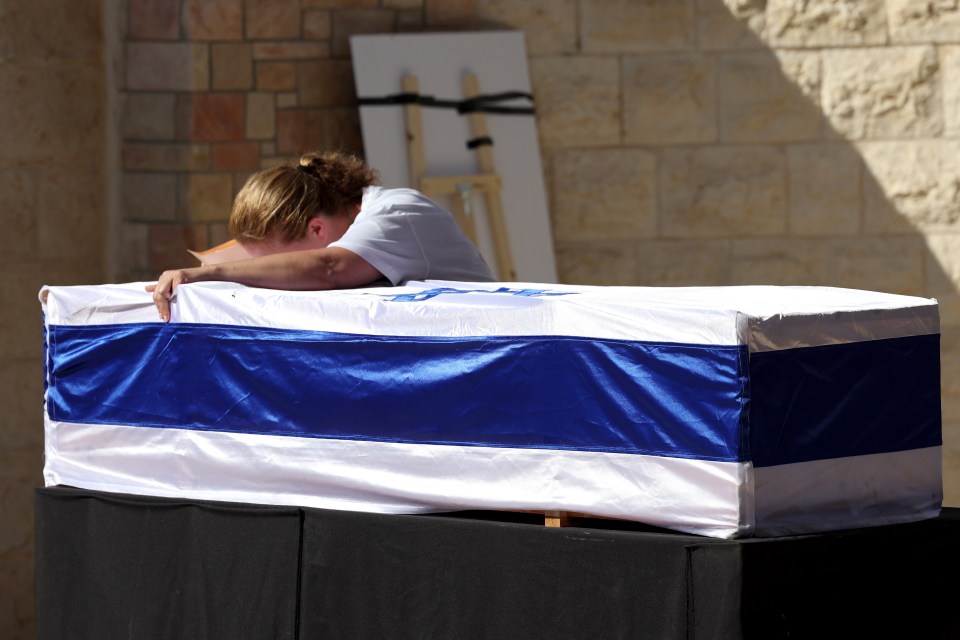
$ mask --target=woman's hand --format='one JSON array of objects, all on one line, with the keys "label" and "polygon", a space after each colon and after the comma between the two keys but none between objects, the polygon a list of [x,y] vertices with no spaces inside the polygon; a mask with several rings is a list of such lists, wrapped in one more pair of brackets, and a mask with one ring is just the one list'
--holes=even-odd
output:
[{"label": "woman's hand", "polygon": [[180,285],[190,282],[188,274],[189,269],[165,270],[160,276],[157,283],[146,287],[146,292],[152,292],[154,301],[162,321],[167,322],[170,318],[170,301],[175,293],[176,288]]}]

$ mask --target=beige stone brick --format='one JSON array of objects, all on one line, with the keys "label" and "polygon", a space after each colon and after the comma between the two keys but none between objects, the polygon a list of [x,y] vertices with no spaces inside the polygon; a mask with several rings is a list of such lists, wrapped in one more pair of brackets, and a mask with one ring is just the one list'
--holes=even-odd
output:
[{"label": "beige stone brick", "polygon": [[34,516],[33,509],[35,488],[43,486],[42,468],[43,464],[42,450],[5,451],[0,457],[0,519],[5,524],[0,529],[0,593],[4,594],[0,608],[0,626],[4,631],[4,638],[24,640],[34,637],[35,632],[33,563],[34,559]]},{"label": "beige stone brick", "polygon": [[[105,280],[106,267],[102,260],[83,260],[47,261],[40,266],[36,263],[17,265],[12,272],[4,275],[11,278],[16,278],[21,282],[29,285],[17,284],[30,294],[19,299],[36,299],[36,294],[42,285],[75,285],[102,284]],[[27,357],[36,357],[35,343],[24,345],[29,348]],[[0,284],[0,293],[6,293],[6,289]],[[14,312],[23,315],[19,308],[14,308]],[[37,329],[28,327],[29,331],[33,332]],[[0,327],[5,323],[0,319]]]},{"label": "beige stone brick", "polygon": [[300,0],[245,0],[246,18],[246,35],[248,39],[292,39],[299,38],[301,34],[300,9]]},{"label": "beige stone brick", "polygon": [[260,152],[258,143],[252,142],[243,142],[241,143],[222,143],[213,145],[212,152],[212,169],[217,170],[251,170],[259,167]]},{"label": "beige stone brick", "polygon": [[[960,282],[960,235],[954,232],[933,233],[925,236],[927,248],[924,295],[936,298],[939,303],[941,324],[960,327],[960,290],[957,283]],[[960,400],[960,379],[958,379],[957,396]],[[956,366],[960,368],[960,352],[958,352]],[[960,412],[955,415],[960,420]]]},{"label": "beige stone brick", "polygon": [[129,35],[131,39],[156,40],[177,40],[180,35],[180,20],[179,3],[168,0],[129,0],[129,22],[130,26]]},{"label": "beige stone brick", "polygon": [[253,88],[253,76],[252,47],[248,44],[234,44],[216,44],[211,47],[211,58],[212,68],[211,87],[216,90],[247,90]]},{"label": "beige stone brick", "polygon": [[122,109],[121,134],[124,140],[161,141],[168,141],[175,139],[175,110],[176,98],[174,93],[132,93],[128,92],[121,96]]},{"label": "beige stone brick", "polygon": [[489,28],[507,28],[524,30],[527,53],[532,56],[541,56],[573,53],[577,51],[576,15],[577,7],[575,0],[532,0],[525,2],[517,2],[513,0],[477,0],[477,18],[481,26]]},{"label": "beige stone brick", "polygon": [[177,96],[175,108],[175,125],[176,139],[180,141],[189,141],[191,137],[192,99],[192,94],[186,93]]},{"label": "beige stone brick", "polygon": [[746,50],[765,49],[764,39],[766,35],[766,0],[698,0],[697,11],[697,23],[698,43],[703,50]]},{"label": "beige stone brick", "polygon": [[182,19],[184,32],[188,39],[196,41],[241,40],[244,36],[243,29],[243,0],[182,0]]},{"label": "beige stone brick", "polygon": [[130,42],[126,48],[126,88],[134,90],[167,91],[187,91],[205,88],[209,84],[208,61],[208,47],[202,44],[175,42],[165,43],[143,42]]},{"label": "beige stone brick", "polygon": [[302,16],[303,26],[303,38],[310,40],[330,40],[332,33],[332,21],[331,12],[326,10],[308,10],[303,12]]},{"label": "beige stone brick", "polygon": [[693,0],[653,0],[645,2],[637,2],[625,0],[581,0],[579,5],[581,49],[586,53],[623,53],[684,50],[692,47],[695,27]]},{"label": "beige stone brick", "polygon": [[[227,223],[213,223],[208,225],[209,247],[217,246],[231,239]],[[238,191],[247,178],[245,176],[240,185],[236,185],[235,191]]]},{"label": "beige stone brick", "polygon": [[788,228],[791,235],[850,235],[861,232],[863,206],[861,198],[863,163],[857,150],[845,143],[816,143],[792,146],[788,150]]},{"label": "beige stone brick", "polygon": [[[53,276],[48,265],[37,260],[13,265],[4,265],[4,279],[0,284],[0,292],[12,303],[0,308],[0,329],[4,338],[0,342],[0,362],[4,363],[3,377],[18,390],[33,389],[34,380],[43,381],[43,369],[40,362],[43,326],[38,294],[42,286],[56,283],[50,280]],[[14,399],[12,391],[4,391],[7,424],[0,428],[0,451],[26,451],[37,441],[19,431],[25,428],[34,428],[43,431],[43,395],[36,395]],[[62,260],[52,264],[76,266],[76,261]],[[28,376],[30,380],[12,380],[17,376]],[[77,281],[70,279],[66,283],[73,284]]]},{"label": "beige stone brick", "polygon": [[[149,270],[148,257],[149,251],[148,247],[149,223],[121,222],[115,229],[115,256],[118,267],[118,271],[122,274],[141,274]],[[137,275],[132,278],[120,277],[119,282],[140,280],[143,275]],[[151,273],[149,277],[152,278],[159,274]]]},{"label": "beige stone brick", "polygon": [[286,163],[296,163],[300,153],[290,154],[269,156],[263,155],[261,157],[261,169],[266,169]]},{"label": "beige stone brick", "polygon": [[356,92],[352,64],[346,60],[321,60],[317,61],[307,61],[299,63],[299,104],[303,106],[346,106],[356,104]]},{"label": "beige stone brick", "polygon": [[313,8],[336,9],[348,9],[377,7],[381,5],[381,0],[301,0],[301,6],[306,9]]},{"label": "beige stone brick", "polygon": [[[36,346],[34,357],[4,360],[0,362],[0,404],[4,408],[5,418],[0,425],[0,450],[8,452],[15,451],[43,451],[44,433],[42,427],[42,409],[44,393],[43,366],[39,349],[42,339],[42,326],[35,325],[29,333],[21,331],[21,336],[5,334],[6,341],[16,338]],[[29,313],[34,319],[40,317],[40,306],[35,293],[30,302],[33,306],[20,310]],[[0,530],[0,556],[17,549],[4,540],[4,534]]]},{"label": "beige stone brick", "polygon": [[395,14],[392,10],[378,9],[349,9],[335,12],[333,16],[333,27],[332,56],[337,57],[347,57],[351,56],[349,41],[351,35],[393,33],[395,24]]},{"label": "beige stone brick", "polygon": [[194,44],[191,50],[192,55],[191,66],[192,87],[194,91],[204,91],[210,89],[210,46],[203,44]]},{"label": "beige stone brick", "polygon": [[300,154],[307,150],[324,148],[323,123],[323,109],[282,109],[277,112],[277,151],[281,154]]},{"label": "beige stone brick", "polygon": [[617,145],[620,141],[620,114],[619,65],[615,59],[604,57],[550,57],[530,59],[531,82],[536,102],[538,131],[544,147],[553,148],[584,146]]},{"label": "beige stone brick", "polygon": [[666,237],[734,237],[783,234],[786,230],[786,164],[784,154],[779,150],[765,146],[741,147],[707,147],[696,149],[667,149],[662,156],[661,186],[662,212],[661,231]]},{"label": "beige stone brick", "polygon": [[826,50],[822,53],[823,67],[823,109],[830,123],[843,136],[849,139],[880,138],[915,138],[939,135],[943,128],[938,58],[934,47],[920,46],[916,47],[889,47],[883,48]]},{"label": "beige stone brick", "polygon": [[274,137],[276,130],[276,112],[274,95],[270,93],[248,93],[246,97],[247,107],[246,138],[253,140],[268,140]]},{"label": "beige stone brick", "polygon": [[960,3],[950,0],[886,0],[891,42],[899,43],[915,43],[948,42],[957,43],[960,39]]},{"label": "beige stone brick", "polygon": [[299,105],[298,94],[294,92],[277,93],[275,100],[277,109],[286,109],[295,107]]},{"label": "beige stone brick", "polygon": [[557,241],[555,247],[559,282],[567,284],[600,285],[612,286],[637,284],[637,243],[633,241],[585,240],[581,241]]},{"label": "beige stone brick", "polygon": [[956,421],[956,416],[960,415],[960,325],[952,323],[941,323],[941,387],[943,410],[945,421]]},{"label": "beige stone brick", "polygon": [[306,148],[309,150],[314,150],[320,148],[335,149],[362,155],[363,149],[362,135],[358,109],[352,108],[330,108],[322,110],[322,132],[321,147]]},{"label": "beige stone brick", "polygon": [[637,247],[638,279],[636,284],[648,286],[718,286],[730,284],[732,263],[730,242],[725,240],[646,240],[639,243]]},{"label": "beige stone brick", "polygon": [[624,141],[629,144],[673,144],[714,142],[718,139],[717,84],[714,58],[693,54],[668,54],[644,56],[625,56],[622,63],[623,73],[623,117]]},{"label": "beige stone brick", "polygon": [[177,177],[170,173],[136,173],[128,172],[123,174],[121,186],[121,207],[123,219],[127,221],[174,221],[177,217]]},{"label": "beige stone brick", "polygon": [[731,53],[722,59],[719,76],[721,137],[726,142],[788,142],[816,140],[820,137],[823,118],[818,103],[821,80],[819,58],[816,53],[798,52]]},{"label": "beige stone brick", "polygon": [[400,33],[421,32],[427,30],[424,20],[424,13],[422,9],[410,9],[408,10],[402,9],[396,11],[395,18],[395,26],[396,32]]},{"label": "beige stone brick", "polygon": [[187,163],[185,168],[189,171],[201,171],[211,168],[211,145],[208,143],[195,143],[187,145]]},{"label": "beige stone brick", "polygon": [[811,238],[780,238],[735,240],[733,244],[734,262],[733,281],[738,284],[829,286],[873,290],[906,295],[917,295],[922,285],[925,253],[922,237],[857,237],[817,239]]},{"label": "beige stone brick", "polygon": [[39,250],[39,241],[38,220],[41,215],[55,215],[57,211],[45,212],[40,211],[38,192],[42,187],[37,181],[35,168],[0,168],[0,191],[3,195],[4,233],[0,233],[0,265],[16,264],[33,259]]},{"label": "beige stone brick", "polygon": [[867,233],[901,233],[919,230],[927,232],[953,229],[960,216],[960,141],[954,140],[869,142],[858,145],[866,166],[863,189],[865,202],[864,228]]},{"label": "beige stone brick", "polygon": [[185,98],[189,121],[189,140],[194,141],[220,142],[242,140],[244,136],[245,120],[245,95],[241,93],[197,93]]},{"label": "beige stone brick", "polygon": [[477,0],[424,0],[424,10],[426,26],[433,28],[461,29],[473,27],[476,22],[476,10]]},{"label": "beige stone brick", "polygon": [[[33,533],[33,517],[34,489],[43,486],[42,472],[43,460],[41,447],[19,447],[13,451],[0,454],[0,511],[5,525],[0,528],[0,557],[7,557],[14,554],[30,556],[34,551]],[[36,361],[31,373],[38,377],[43,376]],[[38,409],[42,411],[41,396],[35,396],[34,399]],[[37,422],[43,421],[38,417]]]},{"label": "beige stone brick", "polygon": [[[11,303],[0,308],[0,335],[4,336],[0,343],[0,362],[11,365],[17,362],[35,362],[41,353],[42,335],[41,311],[37,295],[43,285],[49,284],[50,275],[42,270],[47,267],[36,260],[0,265],[2,277],[0,281],[0,292]],[[4,436],[6,442],[0,447],[9,452],[12,447],[24,447],[24,438],[11,431],[11,437]],[[22,419],[27,416],[9,414],[6,419],[18,422],[3,429],[18,429],[23,427]],[[37,418],[42,418],[42,401],[34,403],[33,411],[28,417],[36,423]],[[35,370],[28,375],[37,375]]]},{"label": "beige stone brick", "polygon": [[298,87],[297,63],[289,61],[273,62],[264,61],[256,63],[256,87],[258,91],[289,91],[294,90]]},{"label": "beige stone brick", "polygon": [[155,274],[161,273],[165,270],[196,264],[195,259],[189,254],[188,250],[210,247],[206,224],[152,224],[149,229],[149,254],[148,259],[150,271]]},{"label": "beige stone brick", "polygon": [[[36,638],[34,560],[32,554],[18,554],[0,558],[0,594],[5,594],[0,600],[0,628],[4,629],[6,640],[32,640]],[[0,517],[6,518],[6,514],[0,513]]]},{"label": "beige stone brick", "polygon": [[801,3],[790,0],[768,0],[766,14],[768,42],[778,47],[805,47],[881,44],[886,43],[886,30],[884,0],[807,0]]},{"label": "beige stone brick", "polygon": [[656,232],[656,159],[652,153],[633,149],[564,150],[555,154],[552,166],[552,206],[554,235],[557,239],[572,240],[593,238],[600,239],[618,239],[652,237]]},{"label": "beige stone brick", "polygon": [[330,42],[320,41],[285,41],[283,42],[255,42],[253,46],[253,56],[255,60],[293,60],[330,57]]},{"label": "beige stone brick", "polygon": [[[159,273],[146,269],[141,269],[125,268],[118,264],[111,273],[109,282],[156,282],[158,278]],[[180,264],[181,267],[188,266],[199,266],[198,260],[191,263]]]},{"label": "beige stone brick", "polygon": [[103,4],[94,2],[72,2],[66,3],[55,0],[34,0],[32,1],[10,2],[0,5],[0,32],[3,36],[3,51],[2,58],[4,62],[54,61],[67,63],[76,66],[80,64],[99,64],[103,54]]},{"label": "beige stone brick", "polygon": [[0,113],[4,114],[3,141],[0,145],[0,166],[21,165],[27,163],[41,163],[86,162],[102,153],[106,122],[106,106],[101,98],[105,89],[102,71],[68,65],[28,65],[0,64]]},{"label": "beige stone brick", "polygon": [[[943,439],[942,475],[943,479],[943,506],[955,508],[960,506],[960,424],[944,422],[942,431]],[[953,408],[944,403],[944,416],[948,410]],[[952,415],[960,415],[960,412],[953,412]]]},{"label": "beige stone brick", "polygon": [[923,238],[919,235],[907,236],[867,236],[825,239],[823,243],[824,257],[821,267],[823,271],[822,283],[832,286],[881,291],[889,293],[907,295],[919,295],[923,293],[926,249]]},{"label": "beige stone brick", "polygon": [[183,177],[184,187],[184,194],[182,206],[183,216],[180,218],[192,222],[206,222],[223,221],[228,219],[232,207],[233,195],[232,173],[224,172],[215,172],[211,173],[193,173]]},{"label": "beige stone brick", "polygon": [[731,272],[732,284],[745,285],[824,285],[822,266],[825,256],[824,243],[820,240],[805,238],[737,239],[732,241],[732,257]]},{"label": "beige stone brick", "polygon": [[148,171],[171,172],[183,170],[188,167],[189,145],[178,143],[147,144],[139,143],[127,143],[122,146],[121,153],[121,162],[123,170],[132,171]]},{"label": "beige stone brick", "polygon": [[57,173],[56,179],[43,182],[37,196],[38,237],[39,247],[36,257],[43,261],[67,260],[99,262],[105,253],[104,240],[104,229],[107,217],[107,189],[102,167],[95,164],[89,164],[73,167],[63,167]]},{"label": "beige stone brick", "polygon": [[940,51],[940,56],[942,72],[942,84],[944,111],[944,136],[954,138],[960,137],[960,46],[941,46]]}]

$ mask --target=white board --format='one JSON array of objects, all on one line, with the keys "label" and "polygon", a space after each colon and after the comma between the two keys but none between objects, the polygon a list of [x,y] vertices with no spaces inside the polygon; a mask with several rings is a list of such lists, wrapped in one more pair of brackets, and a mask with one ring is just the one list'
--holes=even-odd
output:
[{"label": "white board", "polygon": [[[414,186],[409,179],[404,105],[363,105],[364,98],[382,98],[402,93],[402,76],[415,75],[419,82],[419,94],[442,100],[463,100],[462,76],[470,71],[478,77],[481,95],[531,91],[523,35],[520,31],[352,36],[350,40],[358,95],[361,99],[360,115],[366,161],[380,172],[384,187]],[[533,115],[484,113],[493,146],[495,169],[502,181],[501,198],[517,281],[557,283],[554,253],[535,119]],[[450,108],[421,107],[426,175],[440,177],[480,173],[475,151],[465,145],[472,137],[467,117]],[[510,279],[497,272],[497,259],[482,196],[476,192],[470,202],[477,225],[478,247],[499,280]],[[504,106],[531,106],[530,100],[520,99],[498,103]],[[434,197],[442,206],[450,207],[449,199]]]}]

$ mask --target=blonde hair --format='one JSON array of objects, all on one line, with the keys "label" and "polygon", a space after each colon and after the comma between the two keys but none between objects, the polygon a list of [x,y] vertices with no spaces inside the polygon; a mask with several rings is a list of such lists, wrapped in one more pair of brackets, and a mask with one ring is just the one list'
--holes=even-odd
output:
[{"label": "blonde hair", "polygon": [[249,178],[236,196],[230,218],[229,225],[231,235],[240,242],[258,242],[270,237],[286,243],[300,239],[305,235],[308,221],[318,215],[332,216],[349,215],[352,208],[361,202],[363,189],[379,182],[378,174],[357,157],[343,152],[328,151],[303,154],[296,165],[287,164],[260,171]]}]

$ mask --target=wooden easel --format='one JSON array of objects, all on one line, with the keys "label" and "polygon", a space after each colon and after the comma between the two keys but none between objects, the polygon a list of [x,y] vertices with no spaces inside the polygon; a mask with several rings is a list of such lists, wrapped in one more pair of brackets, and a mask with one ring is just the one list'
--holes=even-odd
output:
[{"label": "wooden easel", "polygon": [[[472,195],[474,191],[482,193],[496,256],[499,280],[512,281],[516,279],[516,272],[512,257],[500,193],[502,187],[500,177],[495,172],[493,152],[488,143],[474,147],[481,173],[452,176],[426,176],[421,107],[416,101],[404,105],[406,129],[408,170],[411,184],[427,196],[453,196],[452,213],[464,232],[474,244],[478,244],[476,221],[472,207]],[[488,133],[483,111],[473,111],[467,115],[474,140],[487,137]],[[479,84],[475,74],[467,73],[461,79],[465,97],[469,99],[480,95]],[[419,83],[416,76],[406,75],[401,79],[404,94],[419,94]]]}]

